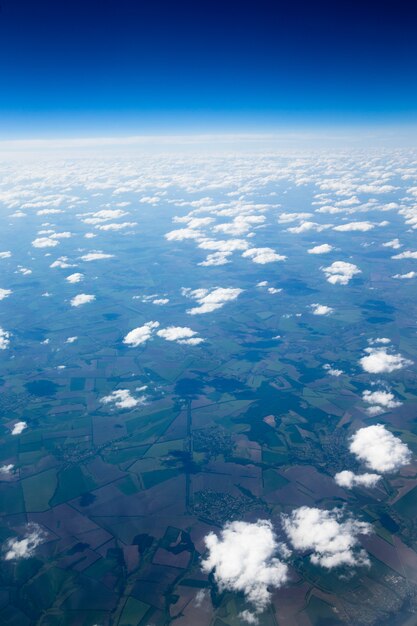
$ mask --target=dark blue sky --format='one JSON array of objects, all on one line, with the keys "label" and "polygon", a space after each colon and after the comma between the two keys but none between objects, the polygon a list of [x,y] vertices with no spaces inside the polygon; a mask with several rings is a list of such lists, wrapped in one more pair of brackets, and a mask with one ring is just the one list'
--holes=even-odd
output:
[{"label": "dark blue sky", "polygon": [[411,2],[368,2],[337,0],[331,2],[223,1],[99,0],[0,0],[0,134],[4,137],[26,137],[77,134],[85,135],[222,130],[269,130],[287,125],[292,126],[415,122],[417,100],[417,7]]}]

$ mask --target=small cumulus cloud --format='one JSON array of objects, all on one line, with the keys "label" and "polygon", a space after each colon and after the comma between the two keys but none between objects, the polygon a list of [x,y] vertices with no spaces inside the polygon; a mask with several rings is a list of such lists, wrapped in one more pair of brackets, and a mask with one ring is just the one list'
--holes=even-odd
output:
[{"label": "small cumulus cloud", "polygon": [[370,222],[366,221],[351,222],[344,224],[339,225],[334,227],[333,230],[339,232],[356,232],[354,231],[363,232],[367,232],[373,229],[375,225]]},{"label": "small cumulus cloud", "polygon": [[123,340],[123,343],[131,347],[137,347],[141,345],[150,339],[152,335],[156,328],[160,326],[159,322],[155,321],[151,321],[144,324],[143,326],[135,328],[126,335]]},{"label": "small cumulus cloud", "polygon": [[11,431],[11,435],[20,435],[27,427],[27,423],[24,421],[17,421],[13,426]]},{"label": "small cumulus cloud", "polygon": [[265,247],[263,248],[250,248],[243,252],[242,257],[245,258],[250,258],[254,263],[261,264],[265,264],[280,261],[284,261],[287,257],[279,254],[275,252],[272,248]]},{"label": "small cumulus cloud", "polygon": [[0,288],[0,300],[2,300],[6,298],[12,294],[12,290],[8,289]]},{"label": "small cumulus cloud", "polygon": [[390,392],[382,390],[378,391],[365,390],[362,395],[362,398],[364,402],[372,406],[367,407],[367,412],[371,415],[378,415],[384,412],[388,409],[393,409],[399,407],[402,403],[399,401],[395,400],[394,395]]},{"label": "small cumulus cloud", "polygon": [[157,335],[162,338],[168,341],[172,341],[176,342],[180,344],[191,345],[197,345],[205,341],[200,337],[195,337],[198,333],[190,328],[186,327],[181,327],[171,326],[164,329],[157,331]]},{"label": "small cumulus cloud", "polygon": [[326,254],[332,251],[335,248],[331,245],[326,243],[327,244],[323,244],[315,246],[311,248],[306,251],[310,254],[316,254],[314,255]]},{"label": "small cumulus cloud", "polygon": [[39,237],[32,241],[32,246],[36,248],[45,248],[56,247],[59,243],[59,241],[50,237]]},{"label": "small cumulus cloud", "polygon": [[374,487],[378,483],[381,478],[380,474],[368,473],[360,474],[356,474],[351,471],[345,470],[337,473],[334,477],[335,481],[339,486],[347,489],[351,489],[356,486],[361,486],[369,488]]},{"label": "small cumulus cloud", "polygon": [[66,277],[67,282],[73,284],[81,282],[83,280],[84,276],[82,273],[74,273]]},{"label": "small cumulus cloud", "polygon": [[196,300],[199,306],[187,310],[187,313],[191,315],[202,314],[208,313],[221,308],[228,302],[235,300],[243,291],[241,288],[222,288],[218,287],[210,291],[207,289],[199,289],[193,290],[189,288],[183,288],[180,292],[188,298]]},{"label": "small cumulus cloud", "polygon": [[144,395],[138,398],[131,395],[130,391],[127,389],[114,390],[110,395],[105,396],[100,400],[104,404],[114,404],[115,407],[122,409],[130,409],[144,403],[146,399]]},{"label": "small cumulus cloud", "polygon": [[93,251],[91,252],[81,256],[80,258],[81,260],[86,262],[90,262],[98,260],[102,260],[107,259],[114,258],[114,256],[115,255],[106,253],[99,251]]},{"label": "small cumulus cloud", "polygon": [[24,534],[19,538],[11,538],[6,541],[3,547],[4,553],[4,559],[7,561],[22,559],[26,559],[32,557],[37,547],[46,540],[46,534],[37,523],[29,523],[26,528]]},{"label": "small cumulus cloud", "polygon": [[228,590],[244,594],[246,600],[253,605],[256,613],[263,611],[268,605],[270,601],[272,588],[280,588],[288,581],[288,566],[277,557],[283,550],[278,542],[270,521],[264,520],[259,520],[254,523],[236,521],[227,523],[218,536],[212,532],[206,536],[205,541],[208,553],[202,564],[203,572],[212,573],[220,591]]},{"label": "small cumulus cloud", "polygon": [[401,354],[389,353],[387,348],[379,347],[370,347],[365,349],[366,356],[362,357],[359,362],[363,370],[369,373],[378,374],[387,373],[391,373],[413,364],[412,361],[402,356]]},{"label": "small cumulus cloud", "polygon": [[405,251],[403,252],[398,254],[391,257],[393,259],[399,260],[402,259],[417,259],[417,251]]},{"label": "small cumulus cloud", "polygon": [[313,314],[316,315],[321,316],[328,315],[334,312],[333,308],[326,305],[322,305],[317,303],[314,303],[310,305]]},{"label": "small cumulus cloud", "polygon": [[319,565],[327,569],[331,569],[343,566],[361,566],[369,564],[369,560],[365,551],[359,547],[358,536],[370,534],[372,528],[368,523],[357,520],[349,516],[342,509],[324,510],[317,508],[304,506],[294,510],[291,514],[283,516],[283,527],[291,543],[295,549],[306,551],[312,551],[310,558],[313,564]]},{"label": "small cumulus cloud", "polygon": [[72,307],[78,307],[87,303],[89,303],[95,300],[96,299],[95,295],[80,293],[82,294],[78,294],[72,298],[70,302]]},{"label": "small cumulus cloud", "polygon": [[366,427],[360,429],[352,436],[349,448],[351,453],[355,455],[357,459],[361,461],[370,469],[382,473],[394,472],[410,462],[412,455],[411,450],[397,437],[396,437],[381,424],[377,424]]},{"label": "small cumulus cloud", "polygon": [[0,350],[4,350],[8,348],[10,344],[10,338],[11,334],[7,331],[0,327]]},{"label": "small cumulus cloud", "polygon": [[361,270],[355,265],[351,263],[342,261],[336,261],[329,266],[321,269],[325,274],[327,281],[332,284],[336,284],[347,285],[354,276],[361,273]]}]

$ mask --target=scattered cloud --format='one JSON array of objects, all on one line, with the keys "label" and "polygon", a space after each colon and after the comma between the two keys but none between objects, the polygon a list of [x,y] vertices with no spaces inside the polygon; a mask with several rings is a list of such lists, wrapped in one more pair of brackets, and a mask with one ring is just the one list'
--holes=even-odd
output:
[{"label": "scattered cloud", "polygon": [[59,242],[57,239],[53,239],[49,237],[39,237],[32,241],[32,246],[36,248],[46,248],[58,246]]},{"label": "scattered cloud", "polygon": [[369,564],[369,560],[365,551],[359,547],[358,535],[366,535],[371,533],[371,526],[365,522],[359,521],[349,516],[342,509],[325,510],[304,506],[294,510],[290,515],[283,515],[283,527],[292,545],[296,549],[304,551],[313,551],[310,557],[311,562],[327,569],[331,569],[343,566],[361,566]]},{"label": "scattered cloud", "polygon": [[26,528],[24,533],[21,538],[11,538],[6,541],[3,548],[4,550],[4,559],[7,561],[22,559],[26,559],[32,557],[37,547],[46,540],[46,535],[39,525],[34,523],[29,523]]},{"label": "scattered cloud", "polygon": [[147,323],[140,327],[135,328],[126,335],[123,340],[123,343],[131,347],[137,347],[150,339],[155,329],[159,327],[159,322],[155,321],[147,322]]},{"label": "scattered cloud", "polygon": [[78,294],[72,298],[70,302],[72,307],[78,307],[84,304],[89,303],[95,300],[96,299],[95,295],[80,293],[82,294]]},{"label": "scattered cloud", "polygon": [[8,289],[0,288],[0,300],[2,300],[6,298],[11,295],[12,291],[13,290]]},{"label": "scattered cloud", "polygon": [[91,252],[81,256],[80,258],[81,260],[86,262],[90,262],[98,260],[102,260],[107,259],[114,258],[113,254],[104,253],[100,251],[93,251]]},{"label": "scattered cloud", "polygon": [[288,566],[277,557],[282,551],[276,537],[270,521],[260,520],[254,523],[236,521],[227,523],[218,536],[212,532],[205,538],[208,554],[202,562],[202,568],[204,572],[213,574],[220,591],[226,590],[243,593],[247,601],[252,604],[256,612],[261,612],[268,606],[271,596],[271,589],[283,586],[288,581]]},{"label": "scattered cloud", "polygon": [[159,330],[156,334],[164,339],[168,341],[172,341],[176,342],[180,344],[193,345],[197,345],[205,341],[200,337],[195,337],[198,333],[190,328],[184,327],[171,326],[164,329]]},{"label": "scattered cloud", "polygon": [[365,349],[366,356],[362,357],[359,362],[363,370],[369,373],[378,374],[387,373],[391,373],[413,364],[411,360],[407,359],[400,354],[392,354],[387,352],[387,348],[377,347],[370,347]]},{"label": "scattered cloud", "polygon": [[395,238],[391,240],[382,244],[383,247],[388,247],[394,249],[398,249],[402,247],[402,245],[399,240],[398,238]]},{"label": "scattered cloud", "polygon": [[4,350],[8,348],[10,344],[10,336],[11,336],[9,332],[0,327],[0,350]]},{"label": "scattered cloud", "polygon": [[84,276],[82,273],[74,273],[66,277],[66,279],[69,283],[73,284],[81,282],[83,280]]},{"label": "scattered cloud", "polygon": [[358,475],[351,471],[345,470],[336,474],[334,478],[336,482],[339,486],[347,489],[351,489],[356,486],[361,486],[369,488],[374,487],[378,483],[381,478],[379,474],[370,473],[366,473]]},{"label": "scattered cloud", "polygon": [[334,312],[333,308],[326,305],[321,305],[317,303],[314,303],[310,305],[311,310],[312,308],[312,313],[319,316],[328,315]]},{"label": "scattered cloud", "polygon": [[241,288],[222,288],[218,287],[210,291],[207,289],[199,289],[193,290],[189,288],[183,288],[180,292],[188,298],[196,300],[199,306],[187,310],[187,313],[191,315],[202,314],[208,313],[223,307],[228,302],[235,300],[243,291]]},{"label": "scattered cloud", "polygon": [[310,254],[320,255],[321,254],[326,254],[332,251],[335,248],[331,245],[326,243],[324,244],[318,245],[311,248],[306,251]]},{"label": "scattered cloud", "polygon": [[130,391],[127,389],[114,390],[110,395],[105,396],[100,399],[103,404],[114,404],[116,408],[125,409],[130,409],[144,403],[146,399],[144,395],[138,398],[131,395]]},{"label": "scattered cloud", "polygon": [[261,264],[265,264],[280,261],[284,261],[287,257],[283,255],[278,254],[271,248],[266,247],[264,248],[250,248],[243,252],[242,257],[246,258],[250,258],[254,263]]},{"label": "scattered cloud", "polygon": [[321,269],[325,274],[328,282],[332,284],[336,284],[347,285],[354,276],[361,273],[361,270],[354,264],[342,261],[336,261],[329,266]]},{"label": "scattered cloud", "polygon": [[349,448],[352,453],[370,469],[381,473],[392,472],[396,471],[411,461],[412,452],[398,437],[396,437],[381,424],[377,424],[366,427],[360,429],[352,436]]},{"label": "scattered cloud", "polygon": [[403,274],[397,274],[393,276],[393,278],[398,279],[412,279],[416,277],[417,277],[417,272],[415,271],[410,271],[410,272]]},{"label": "scattered cloud", "polygon": [[403,252],[398,254],[391,257],[393,259],[399,260],[400,259],[417,259],[417,251],[405,251]]},{"label": "scattered cloud", "polygon": [[362,395],[363,401],[371,406],[368,407],[367,412],[371,415],[378,415],[384,412],[388,409],[393,409],[399,407],[402,403],[396,400],[394,396],[391,392],[385,391],[375,391],[365,390]]},{"label": "scattered cloud", "polygon": [[11,435],[20,435],[27,427],[27,423],[24,421],[19,421],[14,424],[12,429],[11,431]]},{"label": "scattered cloud", "polygon": [[340,225],[333,227],[333,231],[344,232],[353,232],[355,231],[366,232],[374,228],[374,224],[367,221],[360,222],[352,222]]}]

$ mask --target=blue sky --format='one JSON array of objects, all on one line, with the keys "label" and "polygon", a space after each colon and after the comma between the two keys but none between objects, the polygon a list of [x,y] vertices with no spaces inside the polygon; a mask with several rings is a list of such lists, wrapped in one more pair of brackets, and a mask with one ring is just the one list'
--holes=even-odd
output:
[{"label": "blue sky", "polygon": [[0,138],[115,135],[180,132],[271,131],[275,129],[323,126],[356,125],[413,124],[416,117],[417,87],[417,40],[415,33],[417,8],[403,2],[333,2],[231,1],[171,2],[131,0],[74,0],[70,2],[14,0],[2,0],[0,18]]}]

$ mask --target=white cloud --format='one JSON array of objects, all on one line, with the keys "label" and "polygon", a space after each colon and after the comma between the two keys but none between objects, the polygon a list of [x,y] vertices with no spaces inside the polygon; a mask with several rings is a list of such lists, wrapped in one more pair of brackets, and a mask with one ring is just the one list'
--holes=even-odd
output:
[{"label": "white cloud", "polygon": [[143,404],[146,398],[143,396],[136,398],[132,396],[129,390],[126,389],[114,390],[110,395],[105,396],[101,398],[101,402],[105,404],[113,403],[118,408],[124,409],[128,409],[133,408],[140,404]]},{"label": "white cloud", "polygon": [[83,280],[84,276],[82,273],[74,273],[66,277],[66,279],[68,282],[73,284],[81,282]]},{"label": "white cloud", "polygon": [[353,232],[355,231],[366,232],[374,228],[374,224],[367,221],[360,222],[352,222],[340,225],[333,228],[334,231],[343,232]]},{"label": "white cloud", "polygon": [[22,266],[18,266],[18,268],[15,273],[20,273],[23,275],[28,275],[32,274],[32,270],[28,268]]},{"label": "white cloud", "polygon": [[127,228],[131,228],[137,225],[137,222],[123,222],[121,223],[114,223],[100,224],[95,226],[96,229],[98,229],[102,231],[117,231],[122,230]]},{"label": "white cloud", "polygon": [[244,215],[235,217],[233,221],[229,223],[225,223],[214,226],[213,229],[214,232],[221,232],[229,235],[238,236],[249,232],[253,225],[260,224],[264,222],[266,218],[262,215]]},{"label": "white cloud", "polygon": [[58,245],[59,241],[50,237],[39,237],[32,241],[32,246],[36,248],[45,248],[54,247]]},{"label": "white cloud", "polygon": [[95,300],[95,295],[80,293],[82,294],[78,294],[72,298],[70,302],[72,307],[78,307],[84,304],[89,303]]},{"label": "white cloud", "polygon": [[366,473],[359,475],[354,474],[352,471],[345,470],[336,474],[334,478],[337,484],[341,487],[349,489],[353,488],[354,486],[373,487],[378,483],[381,478],[381,476],[377,474],[370,473]]},{"label": "white cloud", "polygon": [[52,232],[52,234],[50,236],[51,239],[67,239],[72,237],[72,233],[68,231],[63,231],[65,232],[61,232],[55,233],[57,232]]},{"label": "white cloud", "polygon": [[310,254],[326,254],[332,251],[335,248],[331,245],[326,243],[324,244],[318,245],[311,248],[306,251]]},{"label": "white cloud", "polygon": [[310,305],[310,306],[314,315],[319,315],[321,316],[330,314],[334,312],[333,308],[326,305],[321,305],[317,303],[314,303]]},{"label": "white cloud", "polygon": [[283,261],[287,258],[286,256],[277,254],[273,249],[266,247],[262,248],[251,248],[243,252],[242,257],[246,258],[250,258],[254,263],[261,264],[265,264],[278,261]]},{"label": "white cloud", "polygon": [[26,532],[21,539],[13,538],[8,539],[5,543],[4,548],[5,553],[4,558],[6,561],[29,558],[33,555],[36,548],[46,540],[46,535],[39,525],[33,523],[29,523],[26,528]]},{"label": "white cloud", "polygon": [[188,314],[192,315],[208,313],[223,307],[227,302],[235,300],[244,290],[237,288],[221,288],[217,287],[211,291],[207,289],[200,289],[192,290],[188,288],[182,288],[182,294],[189,298],[195,299],[198,302],[199,306],[187,310]]},{"label": "white cloud", "polygon": [[128,212],[124,211],[121,209],[103,209],[93,213],[87,213],[80,217],[83,217],[82,222],[93,225],[120,218],[128,215]]},{"label": "white cloud", "polygon": [[22,433],[27,427],[27,423],[24,421],[19,421],[14,424],[12,429],[11,431],[11,435],[18,435]]},{"label": "white cloud", "polygon": [[12,291],[13,290],[8,289],[0,288],[0,300],[2,300],[11,295]]},{"label": "white cloud", "polygon": [[417,277],[417,272],[413,271],[410,271],[410,272],[403,274],[397,274],[393,276],[393,278],[398,279],[412,279],[416,277]]},{"label": "white cloud", "polygon": [[91,262],[97,260],[101,260],[105,259],[114,258],[113,254],[104,253],[100,251],[94,251],[89,253],[88,253],[80,257],[80,259],[87,262]]},{"label": "white cloud", "polygon": [[362,271],[354,264],[342,261],[336,261],[329,266],[321,269],[325,274],[328,282],[332,284],[336,284],[347,285],[352,278],[358,274]]},{"label": "white cloud", "polygon": [[397,471],[403,466],[408,464],[411,460],[412,453],[406,444],[396,437],[381,424],[371,425],[360,429],[352,436],[349,448],[352,453],[369,468],[375,471],[383,473]]},{"label": "white cloud", "polygon": [[394,249],[398,249],[403,246],[402,245],[397,237],[394,239],[389,241],[382,244],[383,247],[388,247]]},{"label": "white cloud", "polygon": [[57,268],[66,269],[71,267],[75,267],[75,265],[73,264],[68,263],[68,257],[64,256],[62,256],[57,259],[51,264],[50,263],[50,268]]},{"label": "white cloud", "polygon": [[77,341],[78,337],[76,336],[71,336],[66,339],[65,343],[70,344],[75,343],[73,342]]},{"label": "white cloud", "polygon": [[396,400],[395,399],[393,394],[389,392],[385,391],[375,391],[365,390],[362,395],[363,401],[371,405],[366,411],[371,415],[378,415],[382,413],[387,409],[393,409],[399,407],[402,403]]},{"label": "white cloud", "polygon": [[305,219],[306,219],[312,216],[312,213],[302,212],[298,212],[284,213],[286,212],[279,214],[278,221],[280,223],[290,223],[294,221],[299,221]]},{"label": "white cloud", "polygon": [[413,364],[413,361],[407,359],[400,354],[391,354],[387,352],[387,348],[377,348],[372,347],[364,349],[368,356],[362,357],[359,362],[364,371],[375,374],[388,373],[404,368]]},{"label": "white cloud", "polygon": [[391,257],[393,259],[417,259],[417,251],[405,251],[403,252],[398,254]]},{"label": "white cloud", "polygon": [[52,208],[48,209],[42,209],[37,211],[36,214],[36,215],[41,216],[47,215],[58,214],[63,213],[63,211],[59,209],[55,209]]},{"label": "white cloud", "polygon": [[0,474],[6,475],[10,475],[13,471],[14,469],[14,465],[12,464],[8,464],[6,465],[0,466]]},{"label": "white cloud", "polygon": [[343,374],[343,371],[339,369],[337,369],[333,367],[329,364],[325,364],[323,367],[323,369],[325,369],[329,375],[336,377],[338,377]]},{"label": "white cloud", "polygon": [[4,259],[12,257],[11,256],[11,252],[9,251],[2,251],[4,252],[0,252],[0,259]]},{"label": "white cloud", "polygon": [[202,239],[198,244],[198,248],[206,250],[213,250],[218,252],[227,253],[231,253],[237,251],[248,250],[249,244],[244,240],[240,239],[218,240],[206,239]]},{"label": "white cloud", "polygon": [[320,232],[332,226],[330,224],[326,224],[322,225],[311,221],[304,221],[297,226],[288,228],[287,231],[293,234],[300,234],[311,231]]},{"label": "white cloud", "polygon": [[189,228],[184,228],[171,231],[165,234],[165,238],[169,241],[181,241],[189,239],[201,239],[203,235],[201,231],[188,227]]},{"label": "white cloud", "polygon": [[135,328],[126,335],[123,340],[123,343],[132,347],[136,347],[144,343],[151,338],[154,330],[159,327],[160,323],[156,321],[152,321],[147,323],[140,327]]},{"label": "white cloud", "polygon": [[168,341],[174,341],[181,344],[196,345],[201,343],[205,340],[196,336],[198,333],[190,328],[186,327],[181,327],[171,326],[164,329],[157,331],[157,335],[163,338]]},{"label": "white cloud", "polygon": [[206,260],[197,265],[204,266],[219,266],[224,265],[230,263],[229,257],[233,253],[229,252],[217,252],[207,255]]},{"label": "white cloud", "polygon": [[202,570],[207,573],[212,572],[220,591],[226,590],[243,593],[247,601],[253,605],[256,612],[261,612],[267,607],[271,597],[271,588],[279,588],[288,580],[288,566],[276,557],[280,552],[280,546],[273,530],[271,522],[264,520],[259,520],[255,523],[236,521],[227,523],[218,537],[212,532],[205,538],[208,555],[202,562]]},{"label": "white cloud", "polygon": [[0,326],[0,350],[4,350],[8,348],[10,344],[10,333],[2,328]]},{"label": "white cloud", "polygon": [[358,535],[371,533],[371,525],[345,515],[344,511],[339,509],[325,510],[304,506],[294,510],[291,514],[283,516],[283,526],[294,548],[304,551],[314,551],[310,558],[313,563],[328,569],[332,569],[341,566],[369,565],[369,561],[365,551],[359,548]]},{"label": "white cloud", "polygon": [[158,298],[153,300],[152,299],[152,304],[158,305],[161,306],[165,305],[169,303],[169,299],[167,298]]}]

